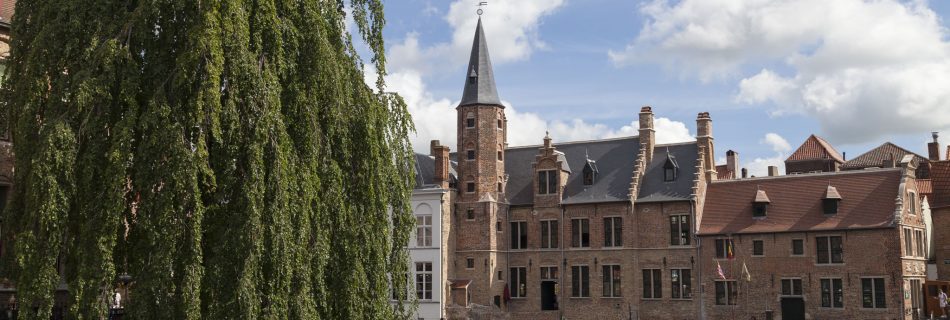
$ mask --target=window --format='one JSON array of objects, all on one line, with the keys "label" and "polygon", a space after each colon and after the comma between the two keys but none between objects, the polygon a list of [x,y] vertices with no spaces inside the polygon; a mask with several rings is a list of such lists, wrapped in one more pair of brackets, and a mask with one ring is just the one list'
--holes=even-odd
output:
[{"label": "window", "polygon": [[546,220],[541,222],[541,248],[546,249],[557,248],[559,247],[558,238],[559,229],[558,228],[558,220]]},{"label": "window", "polygon": [[501,150],[497,151],[497,160],[499,161],[503,161],[503,151],[499,151]]},{"label": "window", "polygon": [[691,299],[691,269],[671,269],[672,290],[671,295],[673,299]]},{"label": "window", "polygon": [[921,294],[922,296],[922,291],[921,284],[919,279],[913,279],[909,280],[910,284],[910,290],[912,306],[912,309],[920,309],[922,300]]},{"label": "window", "polygon": [[764,241],[762,240],[752,240],[753,248],[752,256],[764,256]]},{"label": "window", "polygon": [[842,244],[842,238],[839,236],[828,236],[824,237],[816,237],[817,249],[817,263],[820,264],[839,263],[843,263]]},{"label": "window", "polygon": [[556,194],[558,190],[558,183],[557,170],[543,170],[538,172],[538,194]]},{"label": "window", "polygon": [[572,297],[589,297],[589,266],[572,266]]},{"label": "window", "polygon": [[837,214],[838,212],[838,206],[840,199],[823,199],[823,206],[824,214]]},{"label": "window", "polygon": [[416,216],[417,220],[417,247],[428,247],[432,246],[432,215],[420,215]]},{"label": "window", "polygon": [[466,213],[466,219],[469,220],[473,220],[475,219],[474,212],[474,208],[467,208]]},{"label": "window", "polygon": [[502,232],[502,222],[500,221],[496,221],[496,232]]},{"label": "window", "polygon": [[734,257],[733,244],[733,239],[716,239],[715,245],[716,253],[716,258],[720,259],[724,259],[728,258],[730,259]]},{"label": "window", "polygon": [[884,282],[884,278],[861,278],[862,286],[862,303],[864,308],[886,308],[886,304]]},{"label": "window", "polygon": [[418,300],[432,300],[432,262],[416,262],[416,292]]},{"label": "window", "polygon": [[473,182],[468,182],[466,185],[466,192],[470,193],[474,193],[475,191],[475,183]]},{"label": "window", "polygon": [[828,308],[843,308],[843,292],[842,279],[820,279],[821,289],[821,307]]},{"label": "window", "polygon": [[475,267],[475,259],[470,257],[469,257],[467,258],[466,259],[466,269],[474,269]]},{"label": "window", "polygon": [[715,283],[716,301],[716,305],[735,305],[737,300],[737,295],[736,280],[716,280]]},{"label": "window", "polygon": [[916,215],[916,205],[917,201],[916,200],[916,196],[914,192],[910,192],[909,195],[910,202],[909,203],[909,211],[910,215]]},{"label": "window", "polygon": [[787,279],[782,279],[781,282],[782,295],[789,296],[802,296],[802,280],[799,278],[791,278]]},{"label": "window", "polygon": [[510,293],[512,298],[521,298],[526,297],[526,267],[511,267],[510,270],[510,277],[509,286]]},{"label": "window", "polygon": [[622,217],[609,217],[604,219],[604,247],[618,247],[622,246]]},{"label": "window", "polygon": [[572,237],[572,247],[590,247],[589,223],[589,219],[572,219],[571,231]]},{"label": "window", "polygon": [[510,231],[511,237],[511,249],[527,249],[527,241],[528,237],[527,232],[527,222],[511,222],[511,227]]},{"label": "window", "polygon": [[594,172],[590,170],[584,170],[583,175],[583,184],[586,185],[592,185],[594,182]]},{"label": "window", "polygon": [[499,270],[498,272],[497,270],[497,279],[499,280],[503,280],[503,271]]},{"label": "window", "polygon": [[503,123],[502,119],[498,118],[500,119],[497,119],[497,127],[499,128],[503,128]]},{"label": "window", "polygon": [[676,176],[676,173],[675,168],[665,168],[664,171],[664,181],[671,181],[675,180]]},{"label": "window", "polygon": [[767,209],[768,203],[760,202],[755,202],[757,203],[753,203],[753,217],[765,217],[767,213]]},{"label": "window", "polygon": [[912,242],[911,230],[909,228],[905,228],[903,229],[904,237],[904,256],[913,256],[915,255],[913,251]]},{"label": "window", "polygon": [[918,256],[921,257],[926,257],[927,253],[925,244],[925,240],[923,230],[915,230],[916,240],[917,245],[918,249]]},{"label": "window", "polygon": [[674,215],[670,216],[670,245],[690,245],[690,216],[686,214],[682,215]]},{"label": "window", "polygon": [[473,150],[467,150],[466,152],[467,158],[465,159],[470,160],[475,160],[476,156],[475,155],[475,151]]},{"label": "window", "polygon": [[620,265],[603,265],[603,297],[621,297],[621,278]]},{"label": "window", "polygon": [[792,245],[792,255],[795,256],[800,256],[804,255],[804,248],[803,239],[793,239],[791,243]]},{"label": "window", "polygon": [[467,114],[466,123],[466,127],[469,128],[474,128],[475,126],[475,121],[474,114],[470,112]]},{"label": "window", "polygon": [[658,299],[662,298],[661,269],[642,269],[643,277],[643,299]]},{"label": "window", "polygon": [[497,185],[497,192],[499,192],[499,193],[503,191],[502,183],[500,182],[498,182]]},{"label": "window", "polygon": [[542,281],[547,280],[557,280],[558,278],[558,268],[556,267],[542,267],[540,268],[541,274],[540,276]]}]

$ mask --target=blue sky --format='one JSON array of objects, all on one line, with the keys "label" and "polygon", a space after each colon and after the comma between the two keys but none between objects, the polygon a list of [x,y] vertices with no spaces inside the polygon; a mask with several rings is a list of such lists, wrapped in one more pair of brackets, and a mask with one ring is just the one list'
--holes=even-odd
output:
[{"label": "blue sky", "polygon": [[[781,165],[781,161],[812,133],[826,138],[850,159],[888,140],[925,156],[931,131],[945,131],[944,142],[950,142],[950,47],[944,18],[950,11],[949,2],[836,0],[764,1],[715,0],[651,1],[561,0],[489,0],[483,18],[500,96],[508,106],[510,144],[538,144],[548,129],[556,142],[633,135],[639,107],[651,105],[659,120],[657,134],[662,141],[682,141],[695,133],[695,115],[703,111],[711,112],[718,159],[730,148],[739,152],[742,165],[761,175],[767,165]],[[386,37],[389,63],[388,87],[407,98],[417,127],[416,149],[425,152],[431,138],[455,147],[454,107],[459,99],[476,17],[476,1],[403,0],[386,2]]]}]

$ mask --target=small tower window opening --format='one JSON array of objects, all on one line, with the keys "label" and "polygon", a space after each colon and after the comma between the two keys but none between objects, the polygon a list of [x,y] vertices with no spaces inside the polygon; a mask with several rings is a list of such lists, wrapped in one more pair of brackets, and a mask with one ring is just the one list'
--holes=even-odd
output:
[{"label": "small tower window opening", "polygon": [[829,184],[826,190],[826,193],[822,199],[823,213],[827,215],[833,215],[838,213],[839,203],[842,198],[835,188]]},{"label": "small tower window opening", "polygon": [[767,209],[770,201],[765,191],[760,189],[756,193],[755,198],[753,202],[753,217],[765,217],[767,214]]},{"label": "small tower window opening", "polygon": [[474,193],[475,191],[475,183],[473,182],[468,182],[466,185],[466,192],[470,193]]},{"label": "small tower window opening", "polygon": [[667,157],[663,165],[664,179],[667,182],[676,180],[678,168],[678,164],[675,158],[669,151],[668,148],[666,154]]},{"label": "small tower window opening", "polygon": [[499,161],[503,161],[503,151],[497,151],[497,160]]},{"label": "small tower window opening", "polygon": [[497,192],[502,192],[503,189],[502,184],[503,183],[499,182],[497,184]]},{"label": "small tower window opening", "polygon": [[467,208],[466,213],[466,219],[469,220],[473,220],[475,219],[474,214],[474,208]]},{"label": "small tower window opening", "polygon": [[473,150],[467,150],[466,152],[466,156],[467,160],[475,160],[475,151]]},{"label": "small tower window opening", "polygon": [[469,128],[474,128],[475,126],[475,117],[473,113],[472,112],[468,112],[466,118],[466,127]]},{"label": "small tower window opening", "polygon": [[499,118],[497,121],[497,127],[499,128],[503,128],[503,120]]}]

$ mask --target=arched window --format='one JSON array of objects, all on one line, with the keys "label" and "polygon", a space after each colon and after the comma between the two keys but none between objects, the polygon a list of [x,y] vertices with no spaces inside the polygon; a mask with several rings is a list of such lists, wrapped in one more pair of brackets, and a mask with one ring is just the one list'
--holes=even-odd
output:
[{"label": "arched window", "polygon": [[468,112],[466,116],[466,127],[469,128],[474,128],[475,126],[475,116],[473,112]]}]

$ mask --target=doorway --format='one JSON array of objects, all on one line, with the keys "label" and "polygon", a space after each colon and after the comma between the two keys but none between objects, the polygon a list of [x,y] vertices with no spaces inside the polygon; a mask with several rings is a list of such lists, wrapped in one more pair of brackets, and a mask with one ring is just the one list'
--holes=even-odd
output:
[{"label": "doorway", "polygon": [[803,298],[799,297],[785,297],[781,299],[782,320],[805,320],[805,306]]},{"label": "doorway", "polygon": [[541,310],[558,310],[557,296],[556,291],[557,286],[557,282],[553,281],[541,281]]}]

